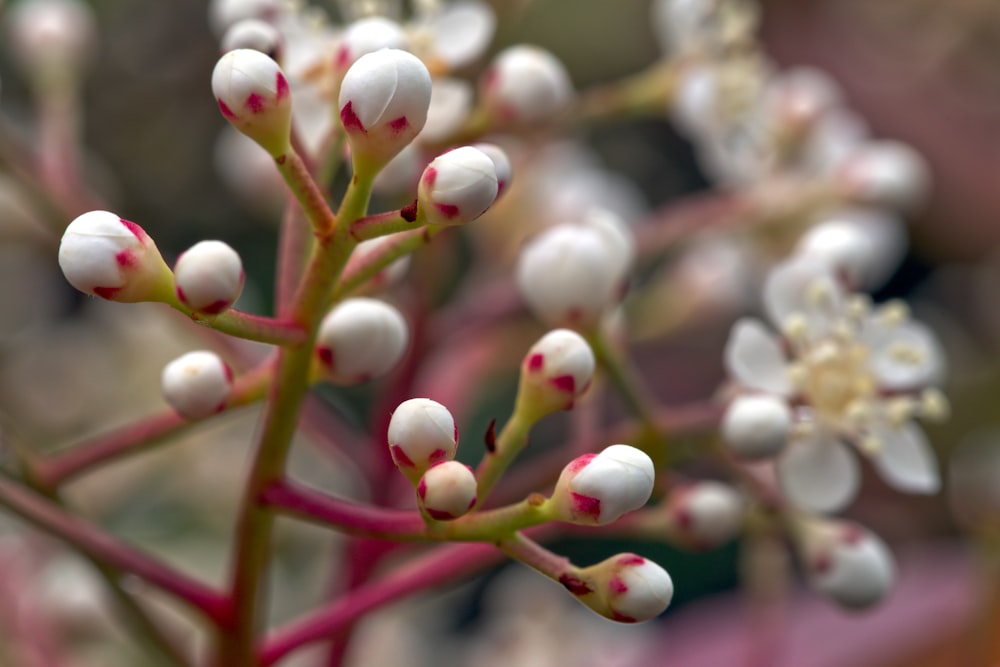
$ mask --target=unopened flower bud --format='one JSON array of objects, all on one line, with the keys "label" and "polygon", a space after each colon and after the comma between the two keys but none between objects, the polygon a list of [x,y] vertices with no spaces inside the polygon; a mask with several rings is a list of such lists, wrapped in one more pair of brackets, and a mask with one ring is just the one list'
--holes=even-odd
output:
[{"label": "unopened flower bud", "polygon": [[209,21],[216,36],[222,36],[228,28],[238,22],[249,19],[258,19],[274,24],[287,10],[288,4],[283,0],[212,0],[209,7]]},{"label": "unopened flower bud", "polygon": [[482,81],[482,100],[487,109],[501,122],[513,124],[537,123],[551,119],[566,107],[573,95],[573,87],[569,76],[561,62],[548,51],[534,46],[516,45],[506,49],[497,55],[486,72]]},{"label": "unopened flower bud", "polygon": [[396,466],[416,485],[424,472],[434,464],[454,459],[458,444],[458,431],[454,418],[445,406],[426,398],[415,398],[402,402],[392,414],[388,429],[387,438],[391,456]]},{"label": "unopened flower bud", "polygon": [[291,97],[288,83],[283,72],[276,62],[262,52],[251,49],[236,49],[223,55],[217,63],[212,73],[212,89],[222,114],[235,128],[258,143],[273,157],[277,158],[285,154],[290,149],[291,107]]},{"label": "unopened flower bud", "polygon": [[245,277],[240,257],[229,245],[221,241],[203,241],[196,244],[177,258],[174,270],[176,293],[180,301],[194,312],[215,315],[229,308],[238,298],[242,290]]},{"label": "unopened flower bud", "polygon": [[579,600],[598,614],[615,621],[626,623],[637,623],[651,620],[666,610],[672,600],[674,589],[671,577],[662,567],[647,559],[632,553],[623,553],[581,570],[579,580],[593,586],[593,591],[577,593],[571,586],[566,587],[576,593]]},{"label": "unopened flower bud", "polygon": [[399,311],[392,306],[376,299],[360,297],[344,300],[323,318],[318,331],[316,350],[323,377],[336,384],[345,385],[362,383],[386,374],[397,364],[405,352],[408,340],[408,331],[406,323]]},{"label": "unopened flower bud", "polygon": [[584,525],[603,525],[615,521],[625,514],[645,506],[653,490],[655,472],[652,460],[642,451],[628,445],[617,444],[608,447],[598,454],[586,454],[575,459],[564,468],[558,480],[550,502],[553,519]]},{"label": "unopened flower bud", "polygon": [[220,411],[224,406],[231,389],[233,379],[231,370],[216,353],[208,351],[193,351],[185,354],[170,362],[164,367],[161,377],[161,386],[165,399],[179,414],[188,419],[199,419],[207,417]]},{"label": "unopened flower bud", "polygon": [[729,485],[713,481],[701,481],[678,488],[670,496],[667,506],[668,515],[673,536],[686,546],[700,550],[712,549],[726,543],[737,536],[742,527],[745,514],[745,504],[741,495]]},{"label": "unopened flower bud", "polygon": [[413,140],[423,127],[426,120],[431,94],[431,79],[427,68],[418,58],[407,52],[395,49],[382,49],[362,56],[349,68],[344,76],[339,95],[340,118],[347,134],[355,169],[377,170]]},{"label": "unopened flower bud", "polygon": [[885,543],[879,537],[863,526],[849,521],[810,519],[803,529],[800,538],[799,545],[811,584],[820,592],[841,606],[851,609],[861,609],[869,607],[881,601],[894,583],[895,567],[892,555]]},{"label": "unopened flower bud", "polygon": [[729,404],[722,421],[722,435],[731,450],[741,458],[748,460],[758,460],[772,458],[782,451],[787,443],[792,421],[792,413],[786,401],[780,397],[766,394],[738,396]]},{"label": "unopened flower bud", "polygon": [[423,510],[432,518],[438,520],[451,520],[463,515],[475,505],[477,496],[477,484],[475,476],[470,467],[457,461],[448,460],[436,463],[424,472],[417,487],[417,494]]},{"label": "unopened flower bud", "polygon": [[496,174],[498,187],[497,198],[504,194],[511,184],[513,175],[513,168],[507,153],[497,145],[490,143],[477,143],[472,146],[488,156],[494,162],[494,169]]},{"label": "unopened flower bud", "polygon": [[88,4],[79,0],[22,0],[11,7],[7,19],[10,49],[28,73],[37,76],[46,76],[76,70],[91,59],[97,39],[97,27],[93,12]]},{"label": "unopened flower bud", "polygon": [[532,416],[536,419],[559,410],[572,408],[576,398],[583,394],[590,385],[596,365],[594,354],[586,340],[576,332],[566,329],[556,329],[547,333],[532,346],[522,362],[517,400],[517,411]]},{"label": "unopened flower bud", "polygon": [[239,49],[250,49],[258,51],[277,61],[282,47],[282,38],[277,28],[263,20],[250,18],[242,20],[230,26],[226,31],[221,41],[221,51],[225,53]]},{"label": "unopened flower bud", "polygon": [[845,196],[860,203],[891,207],[901,210],[908,211],[919,205],[925,198],[930,187],[930,169],[923,157],[914,149],[905,143],[893,141],[877,141],[864,144],[842,162],[840,177]]},{"label": "unopened flower bud", "polygon": [[85,293],[120,302],[159,301],[167,299],[173,288],[173,276],[151,238],[139,225],[106,211],[92,211],[79,216],[68,225],[60,243],[58,261],[65,277],[74,287]]},{"label": "unopened flower bud", "polygon": [[454,225],[467,223],[481,216],[496,199],[498,191],[498,181],[493,161],[484,153],[469,145],[448,151],[436,158],[426,167],[421,177],[418,189],[418,201],[422,212],[430,224]]},{"label": "unopened flower bud", "polygon": [[836,268],[847,280],[851,287],[869,290],[881,287],[897,268],[906,250],[907,236],[903,221],[893,213],[885,210],[864,208],[848,208],[833,212],[817,222],[800,239],[796,249],[797,254],[808,254]]},{"label": "unopened flower bud", "polygon": [[399,24],[387,18],[379,16],[369,16],[353,22],[341,34],[334,57],[334,65],[336,73],[341,76],[363,55],[383,49],[403,49],[407,41],[406,34]]}]

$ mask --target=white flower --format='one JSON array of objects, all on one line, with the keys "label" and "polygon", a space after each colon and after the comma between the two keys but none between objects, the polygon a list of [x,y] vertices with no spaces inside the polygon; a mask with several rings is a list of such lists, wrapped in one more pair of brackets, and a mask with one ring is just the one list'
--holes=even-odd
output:
[{"label": "white flower", "polygon": [[516,45],[507,48],[496,56],[482,79],[481,89],[482,103],[499,121],[512,124],[537,123],[551,119],[568,105],[573,95],[573,88],[568,74],[560,61],[552,54],[542,48],[525,45]]},{"label": "white flower", "polygon": [[473,472],[469,466],[453,460],[436,462],[424,472],[417,487],[417,494],[421,505],[427,515],[436,520],[449,520],[464,515],[475,505],[477,497],[477,482]]},{"label": "white flower", "polygon": [[554,519],[580,524],[601,525],[611,523],[627,513],[638,509],[645,505],[653,490],[655,472],[652,460],[642,451],[628,445],[618,444],[607,447],[598,454],[586,454],[575,459],[563,469],[550,501]]},{"label": "white flower", "polygon": [[530,414],[537,418],[556,411],[571,408],[575,400],[589,388],[595,370],[596,362],[593,352],[584,338],[575,332],[567,329],[556,329],[547,333],[532,346],[522,362],[516,409],[523,414]]},{"label": "white flower", "polygon": [[236,49],[223,55],[217,63],[213,71],[211,85],[222,115],[238,130],[258,143],[274,158],[282,157],[289,149],[291,121],[291,97],[288,83],[283,72],[276,62],[262,52],[251,49]]},{"label": "white flower", "polygon": [[885,543],[876,535],[863,526],[852,522],[813,520],[803,528],[799,543],[809,579],[814,588],[838,604],[849,609],[864,609],[882,600],[894,583],[895,577],[895,567],[892,555]]},{"label": "white flower", "polygon": [[493,160],[481,151],[470,146],[463,146],[449,151],[437,157],[424,169],[418,188],[418,200],[421,212],[430,224],[447,225],[464,224],[481,216],[495,200],[498,192],[498,182]]},{"label": "white flower", "polygon": [[286,0],[212,0],[209,7],[209,21],[216,35],[221,36],[234,24],[240,21],[248,19],[258,19],[273,23],[288,11]]},{"label": "white flower", "polygon": [[193,311],[211,315],[217,314],[229,308],[237,299],[242,291],[245,276],[239,255],[226,243],[219,241],[203,241],[196,244],[178,257],[174,269],[176,292],[180,301]]},{"label": "white flower", "polygon": [[92,211],[76,217],[67,227],[60,242],[58,261],[65,277],[75,288],[85,293],[120,302],[162,301],[173,288],[173,277],[152,240],[141,227],[108,211]]},{"label": "white flower", "polygon": [[188,419],[201,419],[220,411],[223,407],[231,389],[233,379],[231,371],[218,355],[209,351],[193,351],[185,354],[170,362],[164,367],[161,378],[161,386],[165,399],[179,414]]},{"label": "white flower", "polygon": [[742,496],[729,485],[713,481],[701,481],[678,488],[670,496],[667,507],[671,526],[674,536],[691,548],[705,550],[717,547],[735,538],[742,528],[746,512],[746,505]]},{"label": "white flower", "polygon": [[496,28],[496,15],[489,4],[475,0],[461,0],[456,2],[438,3],[435,9],[418,17],[410,27],[411,38],[414,48],[425,61],[453,70],[469,63],[482,55],[491,43]]},{"label": "white flower", "polygon": [[424,398],[415,398],[402,402],[391,415],[387,436],[390,453],[397,467],[416,484],[425,471],[436,463],[453,459],[457,451],[458,431],[454,418],[446,407],[430,399]]},{"label": "white flower", "polygon": [[732,451],[743,459],[752,460],[771,458],[778,454],[787,444],[792,422],[792,413],[786,401],[782,397],[766,394],[750,394],[736,397],[728,407],[724,415],[721,428],[723,436]]},{"label": "white flower", "polygon": [[862,296],[845,294],[828,265],[809,255],[794,258],[771,271],[764,288],[766,311],[784,335],[783,341],[754,319],[737,321],[726,347],[725,363],[733,378],[744,387],[795,405],[791,442],[777,460],[777,474],[783,490],[793,503],[812,512],[838,511],[853,499],[861,480],[858,464],[848,444],[870,457],[886,482],[903,492],[936,493],[940,484],[934,453],[912,417],[939,418],[942,411],[931,398],[941,399],[933,386],[943,376],[944,362],[941,348],[927,327],[911,320],[903,304],[892,302],[873,311]]},{"label": "white flower", "polygon": [[360,297],[345,300],[329,312],[321,322],[317,336],[316,351],[323,377],[334,383],[347,385],[366,382],[389,372],[403,356],[408,342],[408,330],[404,318],[393,306],[375,299]]},{"label": "white flower", "polygon": [[580,590],[576,597],[594,611],[612,620],[624,623],[637,623],[651,620],[663,612],[669,605],[673,597],[674,587],[671,577],[662,567],[647,559],[632,553],[621,553],[595,565],[581,569],[581,580],[593,582],[593,590],[585,592]]}]

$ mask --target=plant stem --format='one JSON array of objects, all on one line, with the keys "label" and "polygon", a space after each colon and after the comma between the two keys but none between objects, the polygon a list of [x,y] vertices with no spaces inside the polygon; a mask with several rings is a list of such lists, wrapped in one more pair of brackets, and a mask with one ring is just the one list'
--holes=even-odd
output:
[{"label": "plant stem", "polygon": [[396,233],[376,250],[352,260],[348,265],[341,280],[335,290],[333,296],[334,300],[339,300],[351,294],[397,260],[412,253],[416,249],[426,244],[445,228],[439,227],[425,227]]},{"label": "plant stem", "polygon": [[420,226],[414,219],[408,219],[403,215],[401,209],[382,213],[370,215],[358,219],[351,226],[351,234],[357,241],[363,241],[388,235],[411,230]]},{"label": "plant stem", "polygon": [[293,148],[286,153],[274,159],[277,167],[296,199],[300,204],[316,235],[322,237],[327,237],[333,233],[337,220],[327,204],[322,192],[310,175],[308,167]]},{"label": "plant stem", "polygon": [[183,307],[179,309],[197,323],[217,331],[239,338],[280,346],[301,344],[305,339],[305,331],[294,322],[283,318],[274,318],[246,313],[235,309],[230,309],[217,315],[207,316],[194,313]]}]

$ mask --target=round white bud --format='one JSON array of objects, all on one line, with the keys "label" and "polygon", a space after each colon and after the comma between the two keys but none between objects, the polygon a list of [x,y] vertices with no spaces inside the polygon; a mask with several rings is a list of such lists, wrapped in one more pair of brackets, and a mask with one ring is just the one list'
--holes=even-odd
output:
[{"label": "round white bud", "polygon": [[238,49],[225,53],[218,61],[213,71],[211,85],[222,115],[238,130],[258,143],[273,157],[280,158],[290,149],[291,109],[291,97],[288,83],[283,72],[276,62],[262,52],[252,49]]},{"label": "round white bud", "polygon": [[800,546],[802,550],[810,582],[817,590],[838,604],[849,609],[864,609],[881,601],[891,588],[895,579],[895,567],[892,555],[885,543],[879,537],[863,526],[849,521],[814,519],[805,529]]},{"label": "round white bud", "polygon": [[263,53],[277,61],[282,44],[282,37],[278,30],[273,25],[262,20],[250,18],[236,22],[227,29],[220,42],[223,53],[239,49],[251,49]]},{"label": "round white bud", "polygon": [[432,87],[430,75],[425,65],[412,54],[396,49],[382,49],[362,56],[348,69],[343,79],[339,96],[340,117],[350,144],[355,169],[377,170],[413,140],[425,125]]},{"label": "round white bud", "polygon": [[453,460],[437,462],[424,472],[417,487],[417,494],[423,510],[432,518],[438,520],[450,520],[466,514],[475,504],[477,497],[477,483],[474,473],[469,466]]},{"label": "round white bud", "polygon": [[7,19],[10,51],[30,75],[44,76],[64,70],[76,70],[88,62],[93,54],[98,34],[96,20],[92,10],[88,4],[79,0],[23,0],[11,6]]},{"label": "round white bud", "polygon": [[[637,623],[651,620],[667,609],[673,597],[674,586],[670,575],[656,563],[632,553],[623,553],[612,557],[600,563],[581,570],[581,576],[564,583],[570,591],[577,595],[578,599],[598,614],[622,623]],[[593,590],[586,590],[588,580],[592,582]]]},{"label": "round white bud", "polygon": [[743,527],[746,507],[743,497],[729,485],[713,481],[701,481],[678,488],[670,496],[667,507],[670,525],[675,537],[686,546],[694,549],[705,550],[717,547],[735,538]]},{"label": "round white bud", "polygon": [[175,287],[178,299],[192,311],[210,315],[218,314],[232,306],[242,292],[245,276],[240,257],[234,249],[222,241],[203,241],[196,244],[178,257],[174,267]]},{"label": "round white bud", "polygon": [[231,389],[233,379],[231,370],[218,355],[210,351],[194,351],[185,354],[170,362],[164,367],[161,377],[162,392],[167,402],[182,416],[188,419],[202,419],[218,412],[223,408]]},{"label": "round white bud", "polygon": [[853,287],[868,290],[880,287],[892,275],[905,253],[907,241],[904,223],[893,213],[878,209],[850,208],[836,211],[826,216],[807,231],[800,239],[796,250],[796,254],[808,254],[828,263],[842,273]]},{"label": "round white bud", "polygon": [[598,454],[586,454],[571,461],[563,470],[558,480],[550,502],[553,519],[584,525],[603,525],[615,521],[625,514],[643,507],[652,493],[655,475],[654,463],[644,452],[628,445],[619,444],[608,447]]},{"label": "round white bud", "polygon": [[741,458],[748,460],[758,460],[772,458],[782,451],[787,443],[792,422],[792,413],[786,401],[780,397],[766,394],[738,396],[729,404],[722,421],[722,434],[730,449]]},{"label": "round white bud", "polygon": [[383,49],[403,49],[407,41],[407,35],[399,24],[387,18],[379,16],[369,16],[352,22],[341,34],[334,57],[334,66],[337,73],[341,76],[363,55]]},{"label": "round white bud", "polygon": [[891,207],[908,212],[923,202],[930,188],[930,168],[922,156],[913,148],[905,143],[894,141],[874,141],[863,144],[841,164],[840,179],[845,195],[850,199],[860,203]]},{"label": "round white bud", "polygon": [[400,470],[415,484],[427,469],[436,463],[454,459],[458,444],[458,430],[454,418],[445,406],[426,398],[415,398],[402,402],[392,414],[388,428],[387,439],[392,459]]},{"label": "round white bud", "polygon": [[517,399],[517,412],[538,418],[556,411],[572,408],[574,401],[588,389],[592,380],[596,364],[594,354],[586,340],[576,332],[566,329],[556,329],[547,333],[532,346],[522,362]]},{"label": "round white bud", "polygon": [[499,122],[514,124],[538,123],[551,119],[565,109],[573,96],[573,88],[569,75],[560,61],[548,51],[538,47],[526,45],[514,45],[497,54],[481,81],[482,103]]},{"label": "round white bud", "polygon": [[209,7],[209,21],[216,36],[222,36],[230,26],[240,21],[248,19],[259,19],[274,24],[286,10],[288,3],[284,0],[212,0]]},{"label": "round white bud", "polygon": [[496,175],[498,188],[497,199],[510,187],[513,175],[513,170],[511,162],[507,154],[503,149],[496,145],[491,143],[477,143],[472,146],[488,156],[493,162]]},{"label": "round white bud", "polygon": [[455,225],[467,223],[481,216],[496,199],[498,191],[498,181],[493,161],[486,154],[470,146],[463,146],[449,151],[437,157],[424,169],[418,188],[418,200],[421,211],[429,223],[441,225]]},{"label": "round white bud", "polygon": [[335,384],[346,385],[362,383],[386,374],[397,364],[404,354],[408,341],[408,330],[405,320],[396,308],[384,302],[369,298],[359,297],[345,300],[329,312],[321,322],[317,336],[316,351],[320,363],[322,376]]},{"label": "round white bud", "polygon": [[58,261],[65,277],[75,288],[85,293],[120,302],[163,301],[174,287],[172,275],[151,238],[139,225],[106,211],[92,211],[76,217],[67,227],[60,242]]}]

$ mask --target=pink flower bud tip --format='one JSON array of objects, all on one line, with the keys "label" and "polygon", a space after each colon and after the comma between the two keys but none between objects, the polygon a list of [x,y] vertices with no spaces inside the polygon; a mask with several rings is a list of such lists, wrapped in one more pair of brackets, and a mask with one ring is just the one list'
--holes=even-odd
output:
[{"label": "pink flower bud tip", "polygon": [[345,300],[328,313],[321,321],[317,338],[316,351],[322,375],[331,382],[344,385],[355,384],[368,381],[386,374],[399,362],[405,352],[408,341],[408,330],[404,318],[393,306],[375,299],[359,297]]},{"label": "pink flower bud tip", "polygon": [[387,438],[391,456],[397,467],[414,482],[434,464],[453,459],[457,451],[458,431],[456,423],[448,408],[428,398],[415,398],[402,402],[392,414],[388,429]]},{"label": "pink flower bud tip", "polygon": [[189,419],[199,419],[207,417],[223,409],[232,386],[233,378],[231,370],[216,353],[208,351],[195,351],[183,355],[172,361],[164,367],[161,378],[161,386],[165,399],[182,416]]},{"label": "pink flower bud tip", "polygon": [[220,241],[201,241],[179,256],[174,269],[176,292],[179,300],[193,311],[209,315],[215,315],[229,308],[237,299],[242,291],[245,276],[239,255],[230,246]]},{"label": "pink flower bud tip", "polygon": [[418,201],[428,222],[433,224],[446,225],[464,224],[481,216],[496,199],[498,192],[498,180],[494,161],[483,152],[470,146],[465,146],[447,152],[434,159],[423,172],[418,189]]},{"label": "pink flower bud tip", "polygon": [[265,54],[252,49],[236,49],[223,55],[217,63],[212,76],[212,88],[222,114],[235,128],[255,141],[277,159],[289,150],[291,119],[291,99],[287,79],[277,63]]},{"label": "pink flower bud tip", "polygon": [[468,466],[453,460],[436,462],[424,472],[417,487],[417,495],[426,514],[436,520],[451,520],[463,515],[475,505],[477,497],[477,483],[472,469]]},{"label": "pink flower bud tip", "polygon": [[627,445],[618,444],[610,446],[598,454],[587,454],[573,460],[562,471],[550,501],[554,519],[580,524],[603,525],[613,522],[625,514],[640,508],[648,501],[653,489],[655,470],[651,459],[642,451]]},{"label": "pink flower bud tip", "polygon": [[610,619],[625,623],[638,623],[653,619],[668,608],[673,596],[674,588],[670,575],[661,567],[652,561],[635,554],[622,553],[581,571],[575,587],[578,592],[574,592],[574,588],[567,587],[582,602],[596,612]]}]

